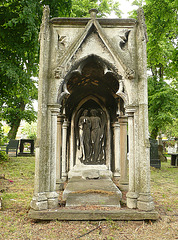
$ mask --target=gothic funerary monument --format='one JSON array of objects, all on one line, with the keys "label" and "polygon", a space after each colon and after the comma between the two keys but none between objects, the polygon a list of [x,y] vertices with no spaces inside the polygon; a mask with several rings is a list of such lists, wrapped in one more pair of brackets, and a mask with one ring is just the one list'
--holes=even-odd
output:
[{"label": "gothic funerary monument", "polygon": [[57,18],[49,19],[49,9],[47,5],[44,9],[42,24],[40,31],[40,62],[38,108],[38,124],[36,150],[35,187],[31,207],[33,212],[44,212],[58,207],[58,191],[65,181],[75,178],[97,178],[103,181],[114,178],[118,181],[121,190],[126,190],[127,207],[131,209],[137,209],[150,212],[155,208],[150,193],[150,148],[148,136],[148,106],[146,64],[146,51],[147,33],[142,9],[138,9],[138,19],[100,19],[96,17],[97,9],[90,9],[90,18]]}]

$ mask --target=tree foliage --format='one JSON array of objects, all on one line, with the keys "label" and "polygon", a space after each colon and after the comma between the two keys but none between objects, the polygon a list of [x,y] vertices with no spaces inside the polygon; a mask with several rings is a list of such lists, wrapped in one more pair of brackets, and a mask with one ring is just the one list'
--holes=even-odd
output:
[{"label": "tree foliage", "polygon": [[[148,36],[149,40],[147,44],[148,68],[150,75],[148,79],[149,107],[149,121],[151,137],[156,138],[158,133],[166,131],[166,127],[171,125],[176,118],[178,106],[177,85],[178,54],[177,47],[178,20],[177,19],[177,0],[135,0],[133,3],[138,6],[142,6],[144,10]],[[135,17],[135,11],[132,16]]]},{"label": "tree foliage", "polygon": [[96,15],[99,17],[104,17],[111,13],[113,10],[117,16],[120,17],[121,17],[121,12],[119,9],[119,2],[115,2],[112,0],[99,0],[101,1],[95,0],[72,0],[72,6],[71,10],[70,17],[89,17],[89,11],[91,8],[95,8],[100,12]]},{"label": "tree foliage", "polygon": [[0,109],[1,119],[4,119],[9,124],[11,128],[8,134],[9,138],[15,138],[21,120],[24,119],[28,122],[35,121],[36,115],[32,105],[34,99],[37,99],[37,83],[33,77],[37,76],[38,70],[38,54],[39,52],[38,35],[41,22],[43,7],[44,4],[49,4],[51,8],[51,16],[57,16],[62,6],[66,9],[70,9],[71,1],[57,1],[21,0],[11,0],[7,1],[3,1],[0,5],[0,83]]},{"label": "tree foliage", "polygon": [[177,91],[172,84],[168,84],[167,82],[163,80],[158,80],[157,76],[152,76],[148,78],[148,89],[149,111],[150,128],[151,138],[155,138],[159,135],[157,134],[162,132],[164,133],[168,132],[166,131],[168,125],[171,129],[171,126],[175,120],[178,116],[177,112],[178,102]]},{"label": "tree foliage", "polygon": [[84,17],[88,16],[88,10],[91,8],[99,8],[100,16],[104,16],[114,10],[119,16],[120,12],[118,7],[118,3],[114,4],[113,0],[99,0],[101,1],[93,0],[92,1],[86,0],[62,0],[58,1],[54,0],[12,0],[4,1],[6,0],[0,2],[0,82],[0,117],[5,120],[10,125],[9,138],[15,138],[21,120],[24,119],[28,122],[35,121],[36,115],[32,104],[34,99],[37,99],[37,83],[33,77],[37,76],[38,72],[38,60],[39,50],[38,35],[41,22],[43,7],[45,5],[49,5],[51,17]]}]

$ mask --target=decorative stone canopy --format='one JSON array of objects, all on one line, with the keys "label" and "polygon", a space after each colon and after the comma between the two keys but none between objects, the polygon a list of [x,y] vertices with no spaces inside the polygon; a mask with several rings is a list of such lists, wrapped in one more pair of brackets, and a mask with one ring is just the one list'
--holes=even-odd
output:
[{"label": "decorative stone canopy", "polygon": [[[138,19],[103,19],[97,18],[97,9],[90,9],[90,18],[57,18],[49,19],[49,7],[45,6],[40,33],[40,60],[38,106],[38,126],[36,155],[35,188],[31,206],[35,211],[42,211],[58,207],[58,196],[57,191],[63,187],[65,181],[74,177],[81,178],[85,175],[92,176],[92,172],[97,172],[97,176],[109,179],[113,177],[118,181],[121,190],[127,191],[127,207],[140,210],[153,211],[154,205],[150,193],[150,176],[149,172],[150,162],[148,134],[148,106],[146,64],[146,46],[147,38],[143,10],[138,9]],[[129,169],[129,177],[127,174]]]}]

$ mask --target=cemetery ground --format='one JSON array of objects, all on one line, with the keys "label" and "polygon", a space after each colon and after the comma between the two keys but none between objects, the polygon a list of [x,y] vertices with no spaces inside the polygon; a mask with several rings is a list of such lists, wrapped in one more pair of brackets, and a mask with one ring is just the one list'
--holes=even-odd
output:
[{"label": "cemetery ground", "polygon": [[111,239],[129,240],[152,239],[178,239],[178,179],[177,174],[178,168],[171,167],[170,161],[162,163],[161,169],[151,169],[151,190],[155,205],[155,209],[159,212],[159,219],[156,221],[113,221],[109,219],[102,221],[35,221],[28,218],[29,205],[33,195],[35,157],[11,157],[7,162],[0,162],[0,193],[2,200],[2,208],[0,211],[0,239],[32,239],[36,240],[49,239],[63,240],[74,239],[100,239],[104,240]]}]

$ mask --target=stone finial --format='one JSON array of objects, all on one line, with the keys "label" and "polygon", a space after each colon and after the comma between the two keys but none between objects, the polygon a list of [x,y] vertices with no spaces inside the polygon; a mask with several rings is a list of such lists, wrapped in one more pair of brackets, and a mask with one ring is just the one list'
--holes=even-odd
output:
[{"label": "stone finial", "polygon": [[142,40],[146,40],[147,43],[148,41],[147,28],[145,22],[145,18],[143,8],[139,7],[141,8],[138,8],[137,13],[137,17],[139,25],[140,24],[142,32],[143,32],[144,36]]},{"label": "stone finial", "polygon": [[98,10],[93,8],[94,9],[90,9],[89,11],[91,18],[96,18],[96,14],[98,13]]},{"label": "stone finial", "polygon": [[45,7],[44,5],[43,11],[42,22],[40,28],[39,39],[38,39],[40,43],[42,36],[45,41],[45,35],[49,26],[49,19],[50,13],[50,9],[48,5],[46,5]]}]

